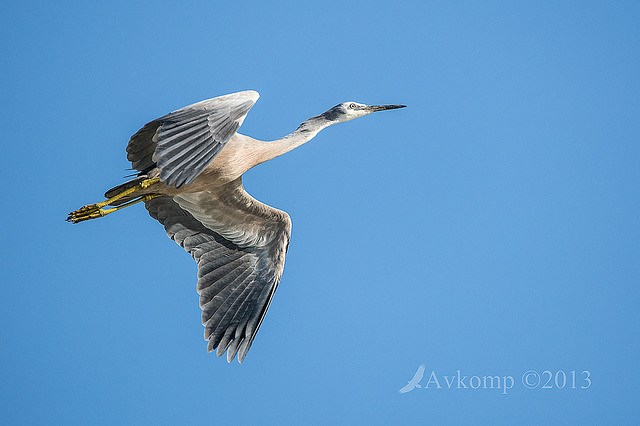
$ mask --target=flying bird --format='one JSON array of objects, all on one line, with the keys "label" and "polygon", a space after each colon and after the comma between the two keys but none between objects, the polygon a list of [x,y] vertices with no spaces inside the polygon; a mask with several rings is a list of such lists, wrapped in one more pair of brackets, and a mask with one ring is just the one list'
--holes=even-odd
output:
[{"label": "flying bird", "polygon": [[423,378],[425,369],[425,365],[421,364],[418,368],[412,379],[402,388],[399,391],[399,393],[406,393],[416,388],[421,388],[421,385],[419,383]]},{"label": "flying bird", "polygon": [[401,108],[405,105],[367,105],[355,102],[345,102],[305,121],[293,133],[273,141],[261,141],[236,132],[259,97],[256,91],[243,91],[206,100],[187,106],[148,123],[132,136],[127,147],[127,158],[138,173],[137,177],[107,191],[103,202],[87,205],[69,214],[67,221],[75,223],[100,217],[142,201],[151,216],[164,226],[168,236],[190,253],[198,266],[197,288],[209,352],[216,350],[219,357],[226,351],[228,363],[237,355],[239,363],[243,361],[256,335],[282,275],[291,232],[291,220],[287,213],[262,203],[247,193],[242,186],[242,174],[257,165],[286,153],[310,140],[326,127],[379,111]]}]

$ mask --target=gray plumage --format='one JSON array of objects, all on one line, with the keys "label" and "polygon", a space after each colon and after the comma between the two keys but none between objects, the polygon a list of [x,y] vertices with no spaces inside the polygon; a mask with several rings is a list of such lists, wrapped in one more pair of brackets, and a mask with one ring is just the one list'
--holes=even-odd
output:
[{"label": "gray plumage", "polygon": [[[242,187],[242,174],[256,165],[285,153],[310,140],[321,130],[330,125],[365,115],[371,112],[404,107],[400,105],[370,106],[353,102],[345,102],[304,122],[292,133],[278,140],[267,142],[254,139],[236,132],[259,96],[256,91],[245,91],[202,101],[173,112],[150,122],[132,136],[127,147],[127,157],[139,176],[108,191],[105,195],[109,200],[72,212],[67,220],[77,222],[98,217],[139,201],[144,201],[149,214],[163,225],[168,236],[190,253],[198,265],[198,291],[208,349],[220,356],[226,351],[229,363],[237,354],[239,363],[243,361],[261,324],[282,275],[291,232],[291,222],[288,214],[255,200]],[[101,209],[104,205],[121,206],[108,210]]]},{"label": "gray plumage", "polygon": [[[238,360],[242,362],[262,321],[281,277],[284,265],[284,257],[289,243],[291,224],[287,214],[255,201],[243,190],[240,180],[229,183],[227,195],[221,199],[208,192],[203,192],[172,197],[166,196],[155,198],[145,203],[150,215],[164,226],[168,236],[190,253],[198,265],[198,275],[197,290],[200,296],[200,306],[203,311],[202,322],[205,327],[204,338],[209,341],[208,348],[210,352],[216,349],[219,357],[226,351],[229,363],[238,352]],[[251,204],[244,212],[248,221],[267,221],[271,228],[256,238],[245,239],[243,232],[224,232],[232,229],[224,223],[232,219],[227,212],[221,212],[229,202],[231,211],[242,208],[238,204]],[[210,219],[206,225],[193,216]]]},{"label": "gray plumage", "polygon": [[127,159],[132,162],[133,168],[142,172],[146,172],[156,167],[160,169],[160,179],[168,185],[178,188],[193,181],[223,148],[242,123],[246,115],[258,98],[257,92],[247,91],[202,101],[175,111],[147,124],[132,137],[127,148]]}]

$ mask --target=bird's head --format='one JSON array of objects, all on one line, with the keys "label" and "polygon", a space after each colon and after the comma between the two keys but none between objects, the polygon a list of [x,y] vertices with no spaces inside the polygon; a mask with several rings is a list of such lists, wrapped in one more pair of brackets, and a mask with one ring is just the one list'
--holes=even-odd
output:
[{"label": "bird's head", "polygon": [[339,104],[322,114],[322,117],[332,122],[343,122],[369,114],[373,112],[406,107],[406,105],[368,105],[350,101],[348,102],[344,102]]}]

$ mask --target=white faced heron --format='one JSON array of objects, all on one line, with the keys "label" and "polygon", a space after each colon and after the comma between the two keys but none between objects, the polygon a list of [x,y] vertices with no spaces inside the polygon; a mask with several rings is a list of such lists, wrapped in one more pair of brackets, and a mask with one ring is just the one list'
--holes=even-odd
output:
[{"label": "white faced heron", "polygon": [[239,363],[243,361],[261,324],[281,277],[291,232],[291,221],[287,213],[264,204],[251,197],[242,186],[242,174],[254,166],[281,155],[312,139],[319,131],[333,124],[353,119],[377,111],[400,108],[405,105],[366,105],[354,102],[342,103],[302,123],[293,133],[274,141],[261,141],[235,133],[260,95],[254,91],[244,91],[199,102],[175,111],[148,123],[132,136],[127,147],[127,158],[139,173],[137,177],[106,192],[104,202],[85,206],[69,214],[68,221],[75,223],[104,216],[119,209],[143,201],[150,215],[164,226],[168,236],[190,253],[199,266],[197,288],[209,352],[216,349],[219,357],[227,350],[227,359],[230,363],[237,354]]}]

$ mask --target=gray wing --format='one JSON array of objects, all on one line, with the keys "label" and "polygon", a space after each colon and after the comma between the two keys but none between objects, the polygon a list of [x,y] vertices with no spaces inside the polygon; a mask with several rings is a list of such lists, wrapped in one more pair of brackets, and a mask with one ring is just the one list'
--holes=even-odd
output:
[{"label": "gray wing", "polygon": [[135,169],[145,174],[157,166],[160,170],[160,179],[168,185],[177,188],[194,180],[222,149],[244,120],[248,112],[260,96],[256,91],[245,91],[214,98],[199,102],[168,114],[147,124],[132,136],[127,147],[127,157]]},{"label": "gray wing", "polygon": [[204,338],[208,341],[208,352],[216,349],[219,357],[227,350],[227,359],[230,363],[237,353],[239,362],[243,361],[261,324],[282,275],[291,229],[290,218],[286,213],[259,202],[246,193],[239,179],[227,185],[223,191],[213,193],[208,191],[174,196],[157,197],[145,203],[150,215],[164,226],[168,236],[190,253],[198,265],[198,278],[197,289],[202,310],[202,322],[205,327]]}]

